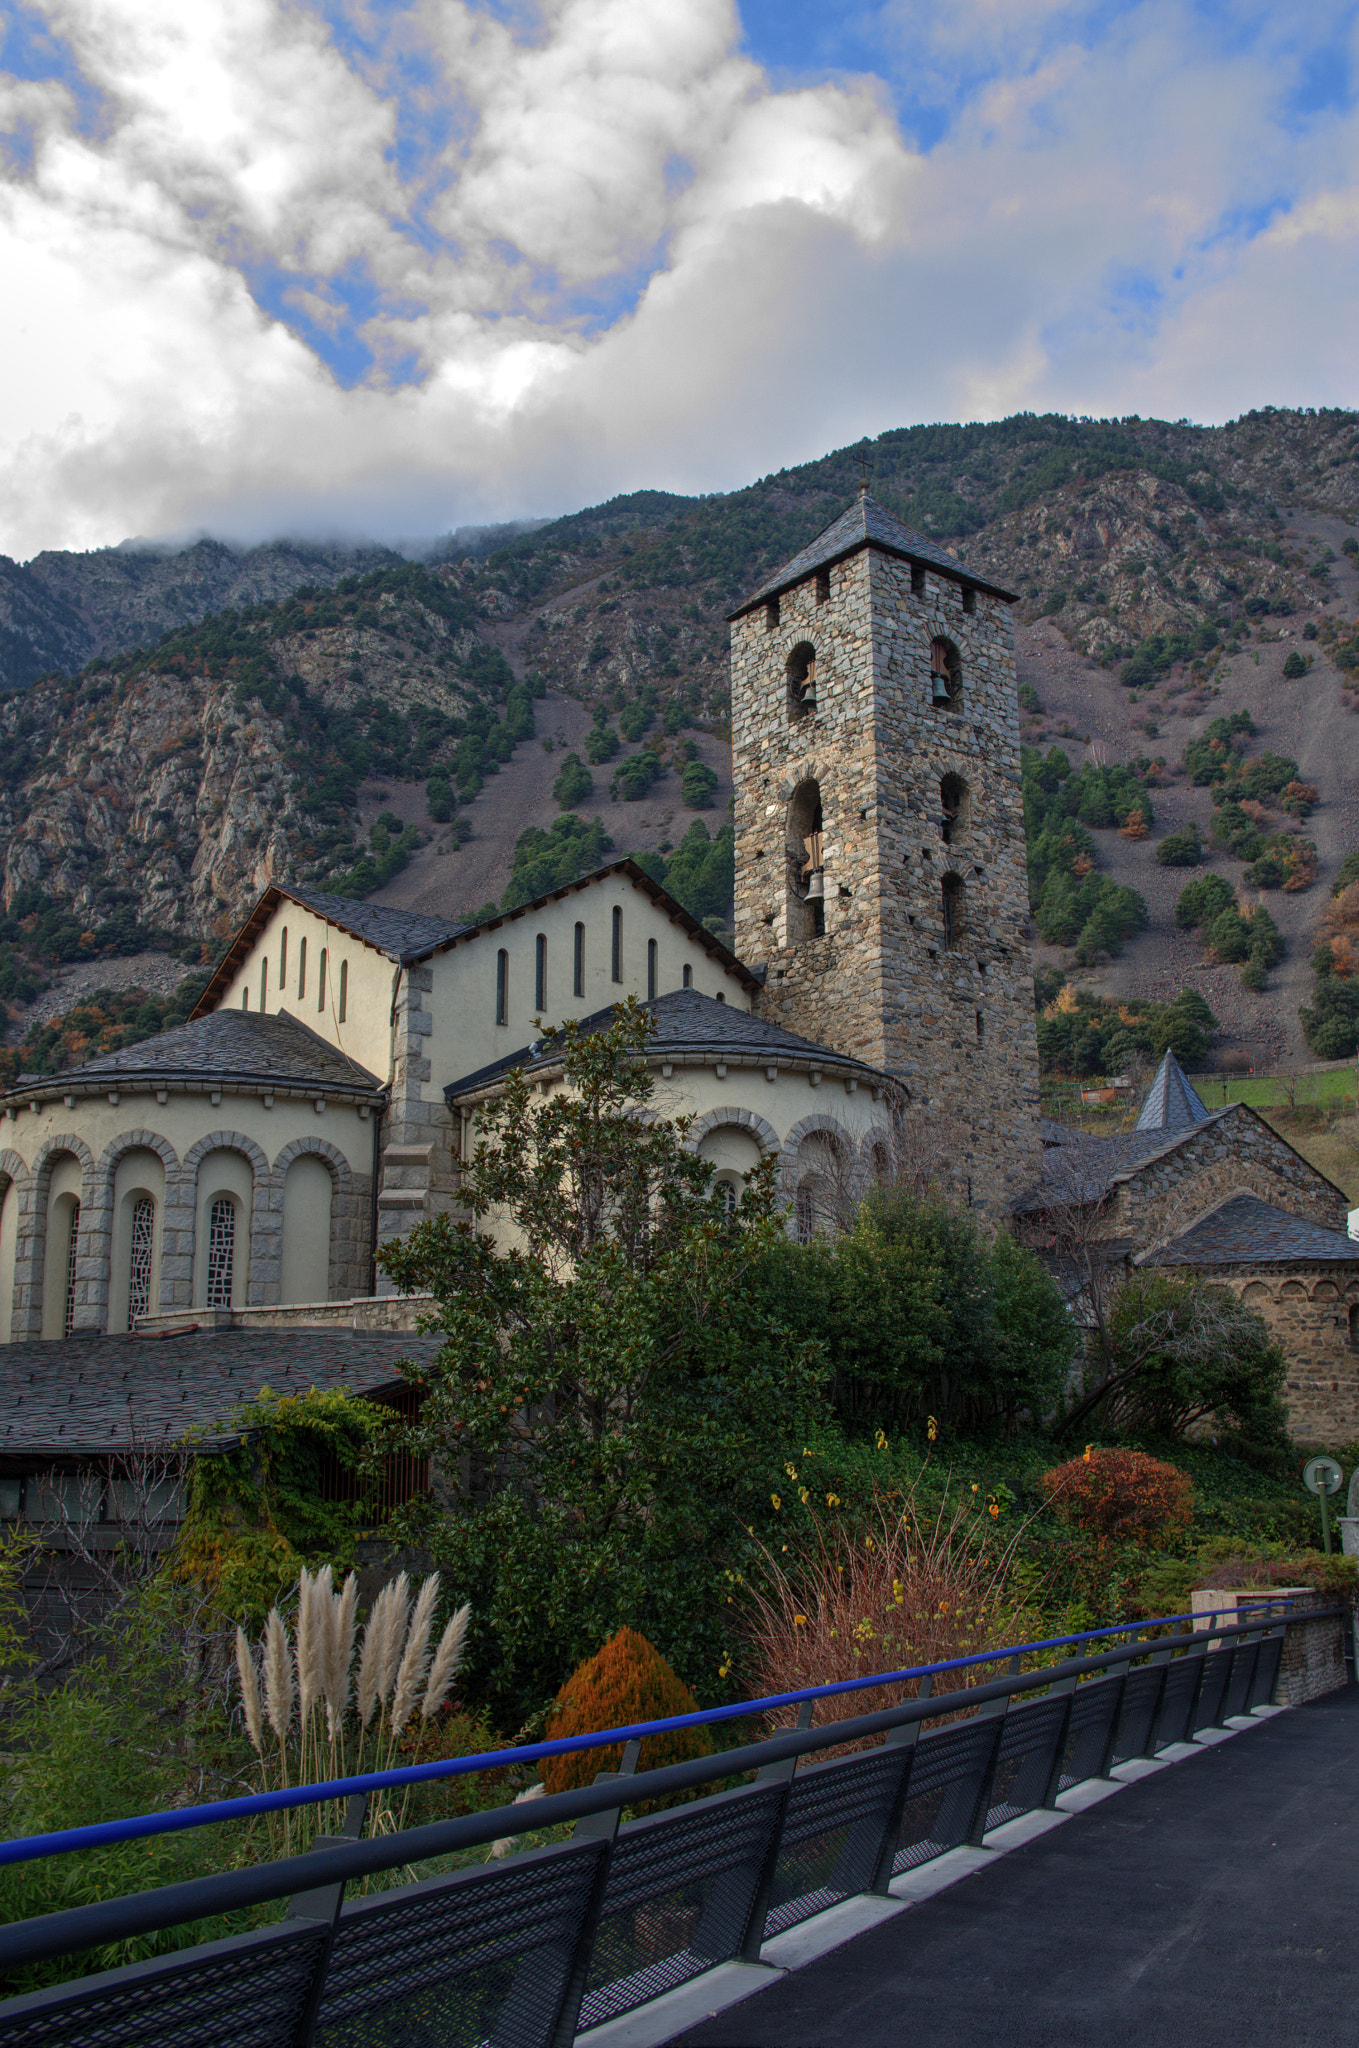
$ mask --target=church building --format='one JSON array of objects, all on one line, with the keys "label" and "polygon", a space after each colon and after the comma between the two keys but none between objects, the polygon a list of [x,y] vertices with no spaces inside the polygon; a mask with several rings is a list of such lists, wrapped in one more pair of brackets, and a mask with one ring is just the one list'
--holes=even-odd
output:
[{"label": "church building", "polygon": [[[737,950],[730,951],[627,859],[518,908],[471,925],[274,883],[263,892],[186,1025],[54,1077],[25,1076],[0,1098],[0,1342],[31,1352],[52,1340],[172,1330],[411,1329],[416,1306],[393,1296],[374,1265],[377,1246],[458,1203],[459,1174],[482,1105],[517,1065],[545,1092],[563,1084],[544,1024],[603,1021],[628,993],[652,1007],[657,1109],[694,1118],[691,1139],[734,1199],[756,1160],[774,1156],[791,1229],[804,1236],[840,1220],[866,1185],[891,1171],[904,1119],[935,1133],[950,1192],[995,1229],[1040,1212],[1045,1169],[1029,935],[1012,596],[892,517],[866,493],[731,615]],[[1344,1198],[1252,1126],[1249,1145],[1229,1139],[1199,1210],[1245,1192],[1321,1229]],[[1176,1241],[1192,1245],[1200,1213],[1182,1190]]]}]

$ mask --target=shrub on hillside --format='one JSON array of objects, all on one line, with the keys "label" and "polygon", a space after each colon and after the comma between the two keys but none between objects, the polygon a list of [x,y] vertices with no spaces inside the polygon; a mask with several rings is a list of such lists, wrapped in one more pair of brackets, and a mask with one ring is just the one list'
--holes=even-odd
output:
[{"label": "shrub on hillside", "polygon": [[1198,865],[1202,859],[1202,846],[1197,823],[1191,823],[1166,835],[1155,851],[1158,864],[1175,867],[1190,867]]},{"label": "shrub on hillside", "polygon": [[570,810],[587,800],[593,792],[593,779],[577,753],[571,752],[567,756],[553,784],[553,796],[563,810]]},{"label": "shrub on hillside", "polygon": [[1142,1550],[1163,1549],[1187,1529],[1193,1517],[1193,1489],[1187,1475],[1174,1466],[1135,1450],[1097,1450],[1091,1447],[1083,1455],[1043,1474],[1040,1485],[1056,1514],[1094,1538],[1100,1550],[1129,1543]]},{"label": "shrub on hillside", "polygon": [[[624,1625],[595,1656],[582,1663],[561,1688],[546,1720],[545,1739],[554,1741],[606,1729],[698,1712],[697,1698],[645,1636]],[[622,1744],[556,1755],[540,1762],[540,1774],[548,1795],[591,1785],[600,1769],[617,1771],[622,1761]],[[642,1741],[638,1770],[656,1769],[712,1754],[713,1744],[706,1728],[696,1727],[648,1737]]]}]

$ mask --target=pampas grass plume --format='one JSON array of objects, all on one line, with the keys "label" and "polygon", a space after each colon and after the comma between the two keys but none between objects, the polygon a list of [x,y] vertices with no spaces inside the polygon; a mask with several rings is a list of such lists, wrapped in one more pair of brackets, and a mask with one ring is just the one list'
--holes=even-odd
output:
[{"label": "pampas grass plume", "polygon": [[236,1658],[245,1720],[249,1737],[257,1753],[262,1754],[263,1727],[259,1687],[253,1657],[243,1630],[238,1626],[236,1633]]},{"label": "pampas grass plume", "polygon": [[266,1713],[273,1732],[281,1743],[285,1741],[291,1717],[294,1698],[293,1670],[287,1635],[277,1608],[273,1606],[267,1619],[265,1635],[264,1670],[264,1689]]},{"label": "pampas grass plume", "polygon": [[297,1659],[300,1718],[305,1725],[312,1707],[322,1690],[328,1662],[332,1589],[332,1570],[329,1564],[313,1576],[303,1567],[299,1581],[299,1601],[297,1627]]},{"label": "pampas grass plume", "polygon": [[335,1739],[349,1703],[358,1587],[357,1577],[352,1571],[347,1577],[341,1593],[332,1596],[329,1604],[326,1665],[323,1686],[326,1702],[328,1729],[331,1740]]},{"label": "pampas grass plume", "polygon": [[[512,1850],[521,1837],[517,1836],[507,1836],[496,1839],[492,1844],[488,1854],[488,1860],[502,1858]],[[546,1787],[540,1780],[517,1795],[513,1803],[518,1805],[545,1795]]]},{"label": "pampas grass plume", "polygon": [[391,1692],[401,1657],[409,1609],[409,1576],[403,1570],[387,1589],[391,1596],[386,1618],[386,1625],[378,1647],[378,1700],[385,1700]]},{"label": "pampas grass plume", "polygon": [[444,1704],[462,1659],[471,1609],[469,1602],[455,1613],[446,1626],[435,1652],[421,1709],[421,1718],[427,1720]]},{"label": "pampas grass plume", "polygon": [[393,1734],[398,1734],[413,1711],[428,1668],[428,1645],[440,1575],[436,1572],[428,1575],[417,1599],[393,1692],[390,1721]]}]

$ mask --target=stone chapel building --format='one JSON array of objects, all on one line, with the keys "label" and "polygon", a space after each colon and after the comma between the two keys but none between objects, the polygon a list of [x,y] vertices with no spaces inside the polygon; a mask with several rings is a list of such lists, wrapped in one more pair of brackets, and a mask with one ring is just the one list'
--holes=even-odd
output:
[{"label": "stone chapel building", "polygon": [[[413,1326],[414,1307],[389,1293],[374,1267],[375,1246],[456,1203],[460,1166],[480,1107],[514,1065],[529,1066],[541,1091],[563,1084],[541,1023],[602,1018],[628,992],[654,1008],[658,1107],[694,1116],[693,1141],[737,1199],[741,1177],[760,1156],[775,1156],[791,1227],[804,1234],[832,1221],[833,1196],[889,1170],[903,1111],[937,1132],[956,1195],[999,1229],[1032,1212],[1051,1149],[1040,1125],[1011,595],[895,519],[866,493],[731,615],[737,950],[732,953],[626,859],[531,903],[472,925],[276,884],[263,891],[187,1025],[55,1077],[25,1077],[0,1098],[0,1350],[0,1393],[49,1378],[61,1339],[80,1339],[82,1385],[97,1371],[95,1336],[175,1331],[320,1329],[374,1334]],[[1343,1197],[1247,1113],[1215,1128],[1212,1172],[1182,1174],[1176,1242],[1189,1246],[1213,1205],[1248,1195],[1317,1230],[1343,1225]]]}]

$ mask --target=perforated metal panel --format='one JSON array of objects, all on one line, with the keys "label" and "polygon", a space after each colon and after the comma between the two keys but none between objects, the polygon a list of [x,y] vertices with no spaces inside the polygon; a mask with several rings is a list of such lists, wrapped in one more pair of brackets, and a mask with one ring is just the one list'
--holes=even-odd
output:
[{"label": "perforated metal panel", "polygon": [[1197,1655],[1187,1655],[1173,1660],[1166,1673],[1165,1687],[1156,1731],[1155,1744],[1158,1751],[1168,1746],[1188,1740],[1190,1736],[1190,1720],[1201,1671],[1201,1662]]},{"label": "perforated metal panel", "polygon": [[1128,1672],[1110,1762],[1114,1764],[1145,1756],[1150,1747],[1163,1678],[1163,1666],[1145,1666]]},{"label": "perforated metal panel", "polygon": [[1253,1707],[1272,1703],[1277,1685],[1284,1640],[1283,1630],[1268,1636],[1260,1643],[1254,1675],[1250,1703]]},{"label": "perforated metal panel", "polygon": [[495,1862],[486,1868],[420,1883],[347,1906],[340,1916],[316,2034],[316,2048],[479,2048],[547,2048],[585,1919],[604,1844],[594,1838]]},{"label": "perforated metal panel", "polygon": [[1118,1710],[1122,1681],[1116,1677],[1096,1680],[1079,1686],[1073,1697],[1058,1790],[1063,1790],[1098,1774],[1102,1766],[1113,1720]]},{"label": "perforated metal panel", "polygon": [[1231,1671],[1225,1688],[1221,1716],[1224,1721],[1247,1712],[1252,1689],[1259,1645],[1238,1639],[1232,1652]]},{"label": "perforated metal panel", "polygon": [[1005,1719],[986,1820],[988,1830],[1042,1805],[1067,1713],[1067,1696],[1058,1696],[1011,1708]]},{"label": "perforated metal panel", "polygon": [[908,1747],[896,1745],[798,1772],[792,1787],[764,1932],[766,1940],[844,1898],[866,1890],[872,1881],[884,1833],[911,1754]]},{"label": "perforated metal panel", "polygon": [[919,1740],[914,1758],[893,1865],[894,1875],[912,1868],[966,1841],[997,1736],[996,1719],[988,1717],[954,1725]]},{"label": "perforated metal panel", "polygon": [[675,1812],[647,1818],[621,1828],[614,1848],[580,2023],[582,2029],[630,2010],[737,1954],[745,1936],[756,1890],[786,1793],[783,1784],[770,1784],[716,1796]]},{"label": "perforated metal panel", "polygon": [[326,1930],[317,1924],[293,1924],[195,1947],[184,1953],[81,1979],[75,1983],[0,2004],[0,2041],[8,2048],[292,2048],[324,1951]]},{"label": "perforated metal panel", "polygon": [[1221,1708],[1230,1674],[1231,1654],[1226,1648],[1213,1648],[1211,1644],[1206,1655],[1204,1674],[1198,1703],[1193,1718],[1195,1731],[1220,1724]]}]

